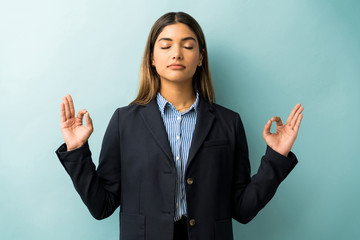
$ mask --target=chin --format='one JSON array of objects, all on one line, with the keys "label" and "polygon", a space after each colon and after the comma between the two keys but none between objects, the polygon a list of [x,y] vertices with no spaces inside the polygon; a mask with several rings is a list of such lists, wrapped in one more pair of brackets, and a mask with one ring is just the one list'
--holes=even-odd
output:
[{"label": "chin", "polygon": [[188,75],[186,75],[179,73],[181,74],[172,74],[164,75],[160,75],[160,78],[166,81],[177,82],[186,82],[190,80],[191,82],[192,80],[192,76]]},{"label": "chin", "polygon": [[190,81],[191,82],[192,82],[192,78],[174,78],[176,77],[170,78],[170,77],[168,78],[163,78],[164,82],[165,81],[176,83],[185,83]]}]

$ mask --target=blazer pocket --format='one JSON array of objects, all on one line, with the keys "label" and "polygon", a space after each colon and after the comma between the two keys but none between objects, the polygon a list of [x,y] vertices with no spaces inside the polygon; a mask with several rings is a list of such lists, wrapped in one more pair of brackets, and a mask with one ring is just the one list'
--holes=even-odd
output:
[{"label": "blazer pocket", "polygon": [[227,145],[228,145],[228,140],[208,140],[210,141],[205,141],[204,143],[204,147],[216,146]]},{"label": "blazer pocket", "polygon": [[215,222],[215,229],[214,233],[215,233],[214,239],[217,240],[233,240],[232,220],[230,217],[229,219],[221,220]]},{"label": "blazer pocket", "polygon": [[145,216],[133,214],[130,214],[121,212],[120,215],[120,239],[123,240],[144,240],[145,238]]}]

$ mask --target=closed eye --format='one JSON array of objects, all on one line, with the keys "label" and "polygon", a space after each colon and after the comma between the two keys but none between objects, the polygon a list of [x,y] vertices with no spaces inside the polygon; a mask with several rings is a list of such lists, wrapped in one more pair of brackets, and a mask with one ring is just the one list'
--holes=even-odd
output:
[{"label": "closed eye", "polygon": [[[166,47],[161,47],[161,49],[168,49],[172,46],[168,46]],[[184,47],[185,49],[189,49],[190,50],[194,48],[192,47]]]}]

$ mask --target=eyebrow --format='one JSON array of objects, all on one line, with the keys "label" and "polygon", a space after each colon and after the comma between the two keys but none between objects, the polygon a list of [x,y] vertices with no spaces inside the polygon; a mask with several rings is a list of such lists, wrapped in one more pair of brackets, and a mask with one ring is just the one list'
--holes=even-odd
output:
[{"label": "eyebrow", "polygon": [[[184,37],[186,38],[182,38],[181,41],[183,41],[192,40],[196,42],[196,39],[192,37]],[[169,41],[174,41],[170,38],[160,38],[158,41],[158,42],[162,40]]]}]

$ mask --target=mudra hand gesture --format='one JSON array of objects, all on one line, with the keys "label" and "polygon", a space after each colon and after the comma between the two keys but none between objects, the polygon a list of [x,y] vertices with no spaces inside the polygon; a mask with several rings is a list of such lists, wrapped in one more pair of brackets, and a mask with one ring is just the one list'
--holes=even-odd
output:
[{"label": "mudra hand gesture", "polygon": [[[277,152],[287,157],[291,149],[297,136],[301,121],[303,116],[302,112],[304,109],[301,104],[297,104],[293,109],[284,126],[280,117],[273,117],[265,124],[263,132],[263,137],[269,147],[270,147]],[[271,134],[270,130],[272,122],[276,122],[276,132]]]},{"label": "mudra hand gesture", "polygon": [[[60,106],[61,114],[61,121],[60,126],[63,136],[65,142],[67,146],[67,150],[70,151],[80,147],[87,141],[93,131],[92,121],[88,113],[85,109],[81,109],[78,113],[76,118],[75,115],[75,111],[73,101],[69,94],[63,97],[63,101]],[[83,125],[82,121],[85,114],[86,125]]]}]

